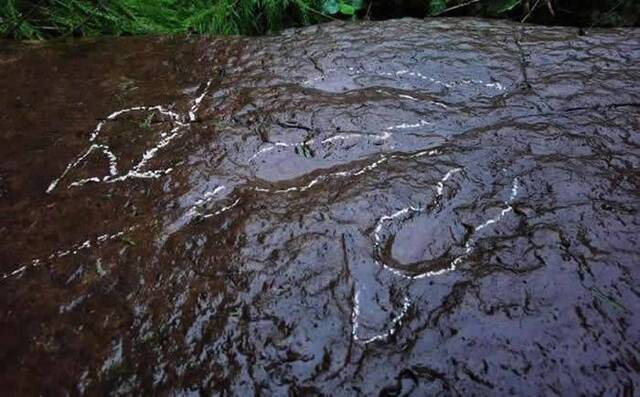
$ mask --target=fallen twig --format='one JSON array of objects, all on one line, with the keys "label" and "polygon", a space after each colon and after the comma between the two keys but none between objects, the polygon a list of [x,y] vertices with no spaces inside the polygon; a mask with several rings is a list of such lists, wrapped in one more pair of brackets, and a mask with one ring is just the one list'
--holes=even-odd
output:
[{"label": "fallen twig", "polygon": [[539,4],[540,0],[536,0],[536,1],[529,11],[521,21],[521,23],[527,22],[525,21],[530,17],[533,12],[537,7]]}]

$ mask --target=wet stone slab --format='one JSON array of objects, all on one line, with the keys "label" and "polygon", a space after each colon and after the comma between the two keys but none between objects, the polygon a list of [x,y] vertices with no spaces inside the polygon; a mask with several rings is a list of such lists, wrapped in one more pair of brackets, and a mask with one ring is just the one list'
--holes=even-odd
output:
[{"label": "wet stone slab", "polygon": [[640,30],[592,30],[581,36],[576,29],[535,27],[468,19],[443,19],[321,25],[263,38],[132,38],[62,41],[33,44],[0,43],[0,389],[12,395],[137,395],[250,395],[458,395],[635,394],[640,386],[640,247],[640,84]]}]

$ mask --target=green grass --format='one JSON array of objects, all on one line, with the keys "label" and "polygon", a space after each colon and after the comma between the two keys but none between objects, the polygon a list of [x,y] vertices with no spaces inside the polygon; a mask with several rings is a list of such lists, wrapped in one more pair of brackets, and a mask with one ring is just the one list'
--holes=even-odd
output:
[{"label": "green grass", "polygon": [[552,24],[566,24],[586,26],[608,26],[637,25],[640,21],[640,0],[393,0],[168,0],[0,0],[0,36],[18,39],[41,39],[63,36],[129,35],[149,34],[202,33],[231,35],[236,34],[254,35],[275,32],[285,27],[306,25],[336,18],[360,18],[385,19],[391,17],[407,16],[422,17],[430,15],[467,15],[500,17]]},{"label": "green grass", "polygon": [[195,33],[232,34],[261,34],[279,30],[284,27],[317,22],[323,18],[316,10],[315,0],[100,0],[0,0],[0,36],[21,39],[39,39],[60,36],[130,35],[147,34]]}]

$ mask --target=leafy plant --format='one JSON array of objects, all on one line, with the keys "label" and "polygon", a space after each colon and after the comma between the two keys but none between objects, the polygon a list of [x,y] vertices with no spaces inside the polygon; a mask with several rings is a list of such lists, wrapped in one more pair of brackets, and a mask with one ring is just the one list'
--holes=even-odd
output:
[{"label": "leafy plant", "polygon": [[363,0],[325,0],[322,4],[322,11],[327,14],[332,15],[340,14],[354,17],[357,11],[363,8]]},{"label": "leafy plant", "polygon": [[[321,0],[91,0],[0,0],[0,37],[11,37],[21,39],[38,39],[59,36],[134,35],[143,34],[206,33],[232,35],[237,34],[254,35],[277,31],[288,26],[305,25],[327,20],[327,16],[320,13]],[[348,7],[344,6],[342,10],[349,13]]]},{"label": "leafy plant", "polygon": [[346,17],[354,19],[366,5],[370,19],[385,19],[391,17],[436,15],[509,17],[520,21],[597,26],[640,25],[640,0],[438,0],[277,0],[0,0],[0,36],[21,39],[42,39],[59,36],[133,35],[146,34],[203,33],[231,35],[239,34],[252,35],[275,32],[285,27],[306,25],[324,21],[336,17]]},{"label": "leafy plant", "polygon": [[429,15],[436,15],[440,13],[446,9],[447,8],[447,4],[446,0],[430,0],[429,3],[429,9],[428,11]]}]

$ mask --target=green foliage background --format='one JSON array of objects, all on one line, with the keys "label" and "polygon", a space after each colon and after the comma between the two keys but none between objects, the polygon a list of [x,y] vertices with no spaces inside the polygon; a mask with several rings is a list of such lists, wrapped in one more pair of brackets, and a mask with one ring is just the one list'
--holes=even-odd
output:
[{"label": "green foliage background", "polygon": [[306,25],[334,19],[361,18],[382,19],[407,15],[413,16],[444,15],[468,15],[506,17],[519,20],[528,14],[528,21],[563,24],[584,24],[611,26],[624,25],[638,25],[640,18],[640,0],[389,0],[134,0],[0,0],[0,36],[21,39],[39,39],[61,36],[127,35],[185,33],[240,34],[256,35],[277,31],[285,27]]},{"label": "green foliage background", "polygon": [[313,0],[52,0],[0,0],[0,35],[23,39],[37,39],[58,36],[74,35],[79,36],[184,33],[188,32],[222,34],[261,34],[271,31],[276,31],[285,26],[318,22],[321,15],[314,14],[311,8]]}]

